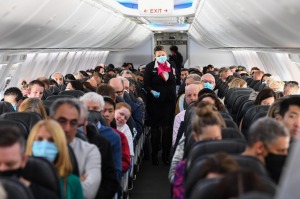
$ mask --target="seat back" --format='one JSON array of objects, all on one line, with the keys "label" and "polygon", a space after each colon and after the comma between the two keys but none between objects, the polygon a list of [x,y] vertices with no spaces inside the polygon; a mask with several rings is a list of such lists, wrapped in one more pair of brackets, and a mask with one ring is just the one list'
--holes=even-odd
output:
[{"label": "seat back", "polygon": [[232,109],[232,108],[235,101],[238,96],[243,95],[251,95],[249,94],[255,91],[251,88],[231,88],[231,90],[230,88],[225,96],[224,103],[226,107],[229,112],[230,114]]},{"label": "seat back", "polygon": [[259,91],[259,88],[261,84],[261,83],[260,79],[253,87],[253,88],[255,91]]},{"label": "seat back", "polygon": [[254,101],[252,100],[248,100],[246,101],[245,101],[241,104],[238,112],[236,118],[237,125],[239,126],[242,119],[246,112],[250,107],[254,106]]},{"label": "seat back", "polygon": [[26,124],[27,131],[30,132],[32,128],[38,121],[42,120],[42,118],[38,113],[32,112],[12,112],[8,113],[5,113],[1,115],[1,119],[2,118],[10,120],[19,121],[24,123],[25,124]]},{"label": "seat back", "polygon": [[237,125],[233,120],[229,119],[224,119],[225,123],[226,123],[226,127],[238,129],[238,126]]},{"label": "seat back", "polygon": [[46,98],[47,101],[52,101],[53,103],[56,99],[67,98],[76,98],[74,96],[70,95],[64,95],[61,94],[57,95],[53,95]]},{"label": "seat back", "polygon": [[100,112],[94,111],[89,111],[88,117],[88,121],[89,121],[95,124],[96,126],[99,121],[102,125],[108,126],[106,121],[102,114]]},{"label": "seat back", "polygon": [[77,90],[64,90],[66,91],[62,91],[57,95],[68,95],[72,96],[76,98],[78,98],[84,95],[85,93],[83,91]]},{"label": "seat back", "polygon": [[1,176],[0,181],[3,186],[5,190],[7,195],[6,199],[34,199],[33,195],[30,190],[17,179],[13,178],[8,178],[2,177]]},{"label": "seat back", "polygon": [[232,106],[232,108],[231,115],[234,121],[237,121],[237,116],[239,109],[241,106],[241,104],[249,99],[250,93],[248,96],[248,94],[246,95],[242,95],[238,96]]},{"label": "seat back", "polygon": [[61,92],[59,88],[57,86],[53,85],[54,86],[50,86],[49,90],[51,91],[52,95],[57,95]]},{"label": "seat back", "polygon": [[222,128],[222,140],[233,140],[238,139],[245,140],[245,139],[243,135],[238,129],[234,128],[226,127],[228,128]]},{"label": "seat back", "polygon": [[241,130],[244,135],[246,139],[248,139],[247,134],[248,136],[248,129],[250,128],[251,124],[264,115],[266,115],[267,112],[270,106],[266,105],[255,105],[251,107],[250,107],[245,114],[243,118],[242,126]]},{"label": "seat back", "polygon": [[15,112],[15,111],[12,105],[8,102],[4,101],[0,101],[0,115],[4,113],[11,112]]},{"label": "seat back", "polygon": [[239,199],[272,199],[272,196],[270,194],[259,192],[253,191],[255,192],[249,192],[242,195],[237,198]]},{"label": "seat back", "polygon": [[258,88],[258,91],[260,91],[264,89],[265,88],[267,88],[267,84],[260,84]]},{"label": "seat back", "polygon": [[16,121],[7,119],[0,118],[0,126],[14,126],[18,128],[23,135],[26,140],[29,134],[29,131],[27,129],[26,124],[24,124],[24,123],[20,121]]},{"label": "seat back", "polygon": [[258,83],[260,83],[260,80],[253,80],[253,82],[252,80],[250,84],[248,84],[249,87],[254,89],[255,85]]},{"label": "seat back", "polygon": [[266,169],[262,163],[257,158],[249,156],[235,155],[233,157],[238,163],[240,167],[245,169],[250,170],[256,173],[260,176],[268,176]]},{"label": "seat back", "polygon": [[48,97],[52,95],[52,93],[49,89],[45,89],[43,93],[42,100],[44,100]]},{"label": "seat back", "polygon": [[37,157],[28,157],[28,159],[25,167],[22,172],[22,176],[29,181],[35,183],[44,187],[53,192],[60,198],[61,194],[59,178],[55,168],[53,164],[47,160],[43,158]]},{"label": "seat back", "polygon": [[209,141],[199,142],[194,145],[189,153],[187,160],[187,170],[191,164],[192,165],[195,160],[199,157],[205,155],[211,154],[219,152],[224,152],[230,154],[238,154],[243,153],[246,147],[246,142],[245,142],[241,140],[221,140],[219,141]]},{"label": "seat back", "polygon": [[198,182],[195,186],[191,191],[190,193],[186,193],[186,198],[195,199],[211,199],[216,198],[217,189],[220,182],[220,179],[218,178],[213,178],[211,179],[204,179]]}]

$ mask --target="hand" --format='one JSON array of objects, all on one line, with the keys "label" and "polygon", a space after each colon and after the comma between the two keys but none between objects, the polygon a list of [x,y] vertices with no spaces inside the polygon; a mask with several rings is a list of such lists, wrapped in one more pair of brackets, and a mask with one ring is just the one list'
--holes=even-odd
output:
[{"label": "hand", "polygon": [[159,98],[160,94],[161,93],[153,90],[151,91],[152,95],[156,98]]},{"label": "hand", "polygon": [[88,177],[86,176],[88,175],[84,174],[80,176],[80,180],[81,182],[86,181],[84,180]]}]

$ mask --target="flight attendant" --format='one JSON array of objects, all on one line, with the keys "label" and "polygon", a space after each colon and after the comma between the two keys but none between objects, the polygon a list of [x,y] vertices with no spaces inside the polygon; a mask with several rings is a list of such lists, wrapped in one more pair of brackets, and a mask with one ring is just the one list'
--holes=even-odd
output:
[{"label": "flight attendant", "polygon": [[173,73],[175,66],[174,62],[167,62],[167,54],[163,46],[156,46],[154,49],[154,54],[155,60],[147,65],[145,70],[144,77],[144,86],[147,92],[147,96],[146,109],[148,116],[147,120],[150,127],[151,125],[151,134],[152,156],[152,161],[155,166],[159,164],[157,155],[159,150],[160,139],[162,136],[162,159],[165,164],[169,165],[169,160],[170,150],[172,142],[172,126],[174,117],[176,100],[176,79]]}]

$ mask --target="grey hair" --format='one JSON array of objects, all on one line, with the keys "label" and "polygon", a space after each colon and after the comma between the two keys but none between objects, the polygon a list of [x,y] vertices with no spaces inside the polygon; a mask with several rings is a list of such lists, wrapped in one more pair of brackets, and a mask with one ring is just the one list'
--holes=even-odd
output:
[{"label": "grey hair", "polygon": [[253,146],[257,141],[261,141],[266,144],[270,144],[271,143],[275,140],[280,137],[288,137],[289,133],[286,127],[280,122],[272,118],[266,117],[265,118],[261,118],[254,122],[251,126],[248,132],[248,144],[249,146]]},{"label": "grey hair", "polygon": [[81,100],[79,104],[80,105],[81,111],[81,117],[83,113],[84,118],[87,119],[89,115],[89,112],[87,107]]},{"label": "grey hair", "polygon": [[82,102],[86,101],[95,102],[99,104],[100,106],[100,110],[102,110],[104,108],[105,104],[104,100],[102,96],[96,93],[92,92],[87,92],[89,93],[86,93],[78,99],[80,100],[78,101],[82,101]]},{"label": "grey hair", "polygon": [[214,82],[215,82],[215,78],[212,74],[208,73],[204,74],[201,78],[201,82],[202,81],[204,77],[209,76],[213,77]]},{"label": "grey hair", "polygon": [[55,100],[53,104],[51,105],[49,115],[50,117],[54,117],[55,114],[57,110],[61,105],[66,104],[67,104],[77,109],[79,116],[81,112],[80,109],[80,105],[78,99],[72,98],[62,98],[60,99]]},{"label": "grey hair", "polygon": [[191,78],[195,81],[201,81],[201,76],[200,76],[197,74],[190,74],[185,78],[187,79]]}]

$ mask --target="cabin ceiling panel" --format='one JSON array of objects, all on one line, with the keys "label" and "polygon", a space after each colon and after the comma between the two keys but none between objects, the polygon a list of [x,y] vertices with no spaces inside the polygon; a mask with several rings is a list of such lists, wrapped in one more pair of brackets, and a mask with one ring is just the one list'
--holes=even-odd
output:
[{"label": "cabin ceiling panel", "polygon": [[231,0],[222,1],[218,0],[206,0],[203,4],[202,8],[198,10],[194,21],[190,28],[189,33],[199,44],[209,48],[257,48],[274,48],[279,49],[296,48],[300,48],[300,36],[299,38],[300,25],[299,21],[300,17],[300,2],[296,0],[277,0],[279,1],[267,0],[262,1],[256,0],[243,1]]},{"label": "cabin ceiling panel", "polygon": [[[124,17],[98,4],[91,4],[85,1],[75,0],[47,0],[43,1],[37,0],[29,0],[25,1],[14,0],[10,1],[0,1],[0,49],[19,49],[66,48],[90,48],[107,49],[134,48],[151,36],[152,32],[141,25],[139,25]],[[132,38],[129,40],[126,38]]]}]

